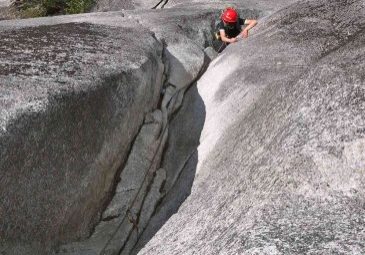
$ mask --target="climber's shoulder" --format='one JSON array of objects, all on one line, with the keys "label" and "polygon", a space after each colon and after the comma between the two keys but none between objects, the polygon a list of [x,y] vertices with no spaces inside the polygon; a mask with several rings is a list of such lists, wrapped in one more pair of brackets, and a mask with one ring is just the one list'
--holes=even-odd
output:
[{"label": "climber's shoulder", "polygon": [[[220,21],[217,26],[218,30],[223,30],[225,29],[225,25],[223,21]],[[240,18],[237,20],[237,22],[239,25],[243,25],[246,24],[246,19]]]},{"label": "climber's shoulder", "polygon": [[224,30],[225,28],[223,21],[220,21],[217,25],[217,29],[220,30]]},{"label": "climber's shoulder", "polygon": [[239,18],[238,21],[239,25],[245,25],[246,23],[246,19],[244,18]]}]

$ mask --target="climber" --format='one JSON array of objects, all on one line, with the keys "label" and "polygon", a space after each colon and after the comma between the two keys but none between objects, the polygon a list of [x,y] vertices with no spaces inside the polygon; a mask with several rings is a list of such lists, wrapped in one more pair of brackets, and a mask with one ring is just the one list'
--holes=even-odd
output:
[{"label": "climber", "polygon": [[[232,7],[228,7],[223,11],[221,16],[221,20],[217,27],[219,31],[216,33],[216,37],[223,42],[221,49],[218,51],[221,52],[229,43],[234,43],[244,38],[248,37],[249,30],[255,26],[256,26],[257,22],[255,19],[244,19],[240,18],[236,10]],[[248,25],[243,30],[242,29],[242,25]]]}]

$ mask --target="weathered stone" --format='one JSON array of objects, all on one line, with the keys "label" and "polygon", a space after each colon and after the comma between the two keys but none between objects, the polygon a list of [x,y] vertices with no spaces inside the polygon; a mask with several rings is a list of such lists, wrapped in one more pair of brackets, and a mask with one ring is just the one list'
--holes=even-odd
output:
[{"label": "weathered stone", "polygon": [[166,179],[166,174],[165,170],[161,168],[157,171],[151,187],[144,201],[144,203],[139,214],[138,221],[138,229],[135,229],[129,238],[129,240],[123,248],[123,251],[119,254],[126,255],[130,254],[133,248],[137,242],[141,233],[143,232],[155,210],[157,204],[163,196],[160,191],[164,182]]},{"label": "weathered stone", "polygon": [[218,52],[213,49],[215,48],[209,47],[208,47],[204,49],[205,54],[207,55],[210,60],[211,61],[215,59],[218,55]]},{"label": "weathered stone", "polygon": [[[121,31],[124,37],[113,38],[117,41],[123,39],[133,41],[135,30],[145,34],[145,30],[138,26],[133,30],[136,24],[129,22],[136,17],[139,18],[141,24],[153,30],[159,39],[164,40],[167,44],[166,52],[164,61],[167,63],[169,68],[165,71],[169,83],[174,85],[170,86],[168,90],[172,89],[171,98],[168,94],[164,97],[162,110],[165,116],[164,129],[167,129],[167,122],[169,117],[178,109],[181,104],[186,87],[199,75],[205,63],[205,55],[200,48],[209,41],[212,17],[218,14],[215,12],[204,10],[205,16],[201,16],[202,11],[185,10],[181,9],[177,12],[171,11],[166,11],[163,16],[157,13],[150,13],[148,17],[144,18],[147,12],[133,13],[131,18],[127,12],[127,17],[129,21],[125,21],[123,13],[92,14],[79,15],[75,15],[68,17],[55,17],[51,19],[44,18],[34,19],[30,21],[24,21],[22,20],[1,22],[0,29],[5,33],[11,34],[13,31],[34,32],[33,37],[45,34],[51,34],[47,30],[50,25],[55,25],[54,34],[58,33],[60,38],[66,32],[68,27],[73,27],[73,25],[61,25],[65,23],[75,22],[75,29],[79,26],[94,26],[92,25],[79,25],[80,22],[85,22],[103,25],[110,25],[124,27],[125,32]],[[48,73],[43,69],[49,60],[44,58],[38,64],[30,63],[31,68],[26,69],[22,68],[18,74],[31,75],[43,80],[44,85],[39,86],[38,90],[28,92],[38,95],[35,102],[31,97],[29,100],[32,110],[38,111],[43,109],[42,92],[44,95],[55,93],[69,93],[67,86],[62,87],[58,85],[59,90],[50,93],[51,86],[46,85],[47,79],[56,77],[55,83],[66,84],[72,83],[73,88],[69,90],[71,93],[75,88],[82,87],[79,82],[77,79],[87,83],[87,78],[94,77],[95,71],[92,69],[80,67],[81,73],[74,83],[73,79],[78,72],[73,70],[73,64],[85,57],[92,62],[91,54],[83,56],[83,52],[79,52],[80,59],[72,59],[73,62],[61,59],[58,62],[52,63],[53,72]],[[99,204],[93,202],[94,209],[88,208],[88,213],[92,214],[93,219],[91,223],[86,224],[86,230],[81,230],[82,233],[72,233],[76,236],[85,236],[92,225],[94,224],[100,209],[100,206],[106,198],[110,188],[106,188],[104,193],[101,197]],[[118,162],[113,164],[111,174],[104,180],[103,185],[111,186],[114,180],[111,178],[122,161],[125,156],[121,156]],[[11,110],[4,109],[1,117],[5,124],[12,115]],[[51,47],[66,47],[52,44],[52,40],[56,38],[56,34],[50,37],[45,39],[50,41],[43,41]],[[27,100],[27,97],[17,102],[13,102],[15,108],[18,104],[22,108],[22,100]],[[180,36],[176,39],[176,33],[183,29],[185,36]],[[8,69],[8,74],[15,74],[16,68],[14,64],[15,69]],[[130,142],[133,137],[136,131],[132,131],[128,138]],[[46,233],[41,233],[53,240],[58,239]],[[127,142],[121,150],[127,151],[129,142]],[[114,217],[112,212],[109,216],[107,210],[105,218]],[[132,60],[130,63],[124,62],[126,65],[134,66]],[[196,27],[195,22],[200,24],[198,30],[195,30]],[[71,233],[65,240],[73,239]],[[25,91],[22,87],[21,93],[18,89],[18,96]],[[11,99],[16,98],[9,94],[7,98]],[[155,95],[160,90],[156,89],[153,93]],[[107,70],[101,69],[100,73],[106,72]],[[31,47],[31,40],[26,41]],[[57,27],[65,28],[65,32]],[[62,55],[62,51],[54,53]],[[62,44],[62,40],[55,39],[58,41]],[[61,68],[62,73],[56,68]],[[78,35],[76,30],[72,31]],[[168,26],[165,25],[168,19]],[[97,47],[95,43],[92,47]],[[49,59],[54,58],[49,55]],[[27,87],[33,89],[31,85]],[[90,155],[91,159],[95,155]],[[55,116],[54,121],[58,120]],[[145,40],[139,36],[139,39]],[[16,79],[11,82],[17,82]],[[88,91],[88,88],[83,90]],[[80,107],[80,112],[83,111]],[[87,216],[85,220],[87,223]]]},{"label": "weathered stone", "polygon": [[170,191],[175,182],[189,159],[197,148],[199,144],[200,135],[203,128],[205,117],[205,106],[196,88],[192,88],[186,93],[183,106],[171,122],[169,127],[170,133],[166,151],[163,158],[162,167],[166,170],[167,176],[165,187],[166,192]]},{"label": "weathered stone", "polygon": [[219,0],[168,0],[165,8],[173,8],[171,9],[183,8],[206,9],[207,7],[212,8],[221,9],[230,6],[240,9],[255,9],[265,13],[264,16],[271,14],[271,13],[284,8],[289,5],[299,1],[297,0],[279,0],[275,1],[265,0],[249,0],[241,1],[237,0],[228,2]]},{"label": "weathered stone", "polygon": [[185,95],[183,105],[172,120],[169,126],[169,138],[167,143],[167,147],[162,164],[163,167],[166,167],[166,174],[167,178],[163,191],[167,194],[160,205],[157,209],[155,214],[150,221],[146,229],[141,236],[132,254],[136,254],[168,219],[173,214],[176,212],[181,204],[190,193],[195,174],[198,159],[197,148],[199,144],[200,133],[203,128],[205,117],[205,110],[204,103],[197,90],[196,86],[192,86]]},{"label": "weathered stone", "polygon": [[[167,43],[164,56],[166,80],[168,86],[163,97],[161,105],[162,115],[158,119],[164,121],[161,127],[161,123],[153,124],[153,118],[147,115],[146,122],[151,124],[144,125],[135,142],[127,163],[121,174],[121,181],[118,185],[114,198],[103,215],[103,220],[110,220],[117,217],[125,217],[134,201],[136,197],[138,201],[145,198],[146,194],[140,191],[140,185],[144,191],[150,181],[143,180],[147,173],[154,172],[160,162],[163,145],[166,140],[168,132],[168,122],[171,115],[181,104],[184,93],[187,87],[199,74],[206,63],[206,58],[204,53],[201,48],[188,38],[182,35],[173,41],[171,34],[161,34],[164,28],[160,28],[160,32],[161,38],[157,33],[157,37]],[[103,254],[106,252],[112,254],[120,252],[123,247],[130,251],[133,247],[133,245],[137,240],[137,232],[130,229],[130,224],[122,222],[115,227],[115,225],[106,225],[105,232],[114,232],[110,229],[115,229],[112,239],[105,239],[98,244],[96,250],[97,254]],[[79,244],[73,244],[70,246],[63,246],[66,255],[68,251],[77,250],[77,247],[86,247],[85,243],[89,243],[99,235],[98,233],[95,238],[94,235],[88,240]],[[135,208],[134,215],[138,216],[140,208],[139,203]],[[159,133],[163,133],[163,142],[157,139]],[[154,154],[156,149],[161,150],[157,156]],[[151,161],[155,165],[150,167]],[[192,50],[195,54],[189,54]],[[100,227],[104,229],[103,224]],[[171,84],[174,81],[175,85]]]},{"label": "weathered stone", "polygon": [[[66,29],[70,26],[74,26],[75,28],[79,26],[92,27],[105,27],[100,25],[113,25],[113,22],[118,21],[118,26],[125,27],[120,29],[122,30],[125,29],[125,34],[121,33],[121,37],[119,38],[110,39],[111,41],[116,40],[128,40],[131,38],[135,38],[134,34],[134,30],[130,26],[129,22],[125,22],[124,18],[122,13],[113,13],[111,14],[97,14],[93,15],[89,14],[85,15],[76,15],[69,18],[61,17],[57,17],[51,20],[42,18],[33,20],[27,23],[23,21],[4,22],[0,28],[3,32],[9,34],[19,30],[24,31],[36,31],[39,29],[38,26],[42,25],[41,29],[47,30],[49,23],[54,24],[56,28],[61,27],[61,28],[65,27]],[[70,233],[65,231],[64,235],[66,239],[62,239],[58,240],[56,236],[49,235],[48,233],[41,233],[51,240],[48,241],[52,242],[56,240],[61,241],[71,240],[80,237],[85,237],[88,233],[91,226],[94,225],[99,216],[101,206],[107,198],[113,183],[114,183],[114,175],[117,169],[123,160],[125,156],[122,152],[117,162],[115,162],[112,167],[113,171],[110,172],[106,180],[98,177],[97,180],[103,180],[103,183],[108,186],[103,193],[98,192],[96,188],[87,181],[85,182],[92,191],[101,195],[101,197],[98,203],[94,200],[89,199],[85,198],[85,200],[94,205],[94,213],[92,216],[93,209],[88,207],[87,213],[92,217],[92,221],[87,224],[86,229],[81,230],[81,233],[77,233],[74,229],[69,229]],[[170,67],[175,68],[179,65],[186,65],[182,70],[186,75],[187,78],[183,77],[184,79],[180,85],[181,87],[185,87],[194,79],[195,79],[202,68],[204,64],[204,54],[196,44],[188,39],[181,36],[181,44],[185,43],[191,46],[185,46],[185,53],[188,54],[188,51],[192,49],[196,51],[197,56],[192,55],[193,58],[189,58],[182,59],[182,63],[177,62],[174,64],[170,64]],[[34,71],[37,71],[36,66],[31,69],[25,69],[25,75],[32,75],[33,77],[37,75],[46,81],[47,78],[49,75],[51,80],[56,75],[56,82],[60,82],[61,86],[56,87],[62,91],[65,90],[65,94],[69,93],[67,85],[71,81],[74,87],[69,91],[71,92],[81,86],[79,85],[79,81],[73,82],[73,79],[78,73],[74,73],[72,68],[74,68],[72,64],[66,61],[65,65],[61,65],[61,68],[66,68],[67,70],[60,69],[64,72],[73,72],[71,77],[71,78],[58,71],[57,67],[56,65],[54,73],[48,73],[42,69],[43,73],[34,73]],[[64,247],[62,248],[64,253],[75,251],[73,252],[77,252],[77,246],[84,247],[80,251],[86,252],[92,250],[97,253],[101,251],[100,247],[105,244],[104,242],[107,238],[102,238],[100,234],[94,234],[98,237],[91,237],[90,240],[99,240],[89,247],[85,243],[90,244],[90,242],[83,242],[74,244],[69,247],[70,249]],[[172,103],[168,98],[164,101],[169,105],[166,105],[167,112],[170,114],[176,110],[181,103],[183,95],[185,88],[176,91],[176,97]],[[92,77],[96,74],[92,68],[88,69],[84,68],[80,68],[80,76],[82,76],[83,82],[82,84],[87,84],[87,79],[89,76]],[[34,111],[43,110],[42,99],[42,94],[38,91],[34,91],[33,94],[37,94],[38,98],[37,104],[33,103],[32,99],[30,99]],[[111,208],[104,213],[104,219],[109,220],[119,215],[123,215],[123,212],[118,212],[119,209],[114,212]],[[111,229],[108,228],[106,223],[97,227],[95,233],[102,233],[105,234],[109,232],[111,234]],[[135,132],[138,130],[137,125],[131,131],[127,131],[125,135],[123,130],[122,132],[124,136],[130,132],[131,132],[127,138],[131,141],[135,135]],[[7,119],[12,114],[9,109],[3,110],[2,120],[6,123]],[[50,93],[51,86],[42,85],[38,88],[43,90],[44,94]],[[157,89],[149,89],[153,94],[153,96],[158,95],[159,90],[158,85],[162,78],[157,81]],[[130,142],[125,142],[120,150],[124,150],[124,154],[128,151],[128,147]],[[60,30],[55,29],[53,33],[60,37],[62,36],[63,30],[59,29]],[[79,210],[83,206],[79,202],[75,202],[75,208]],[[129,63],[123,59],[125,65],[129,66],[134,67],[133,62]],[[97,24],[99,25],[79,24],[78,22],[88,22]],[[86,55],[91,64],[92,60],[92,54],[89,53],[89,55]],[[77,22],[72,25],[62,25],[70,21]],[[142,114],[147,110],[140,108],[140,117],[144,116]],[[168,129],[166,124],[163,129],[166,130],[166,134],[164,135],[164,139],[166,139]],[[136,30],[141,32],[146,31],[142,28],[137,26]],[[176,54],[181,54],[181,52],[177,51],[176,45],[171,51],[176,51]],[[172,73],[165,70],[165,71],[168,78]],[[52,45],[53,40],[48,40],[51,42],[47,43],[52,47],[56,47]],[[87,192],[81,192],[81,196],[87,196]],[[130,114],[125,117],[127,119],[135,115]],[[111,138],[113,142],[118,141],[115,137]],[[15,72],[13,70],[9,70],[9,74],[13,74]],[[161,68],[155,70],[157,75],[161,69]],[[53,116],[55,122],[59,116]],[[111,34],[114,30],[118,30],[120,28],[113,28]],[[84,111],[84,109],[80,107],[79,112]],[[94,155],[90,155],[90,159],[94,159]],[[45,58],[44,63],[46,63],[50,60],[46,59]],[[131,124],[132,123],[125,122],[123,125]],[[122,231],[128,233],[128,228]],[[86,223],[88,220],[86,216],[84,219]],[[84,91],[88,91],[88,88],[85,87]],[[170,34],[168,40],[172,40]],[[72,181],[77,182],[76,177]],[[141,200],[147,194],[143,194]],[[103,66],[96,66],[96,68],[100,68]],[[122,38],[127,34],[126,39]],[[110,158],[109,163],[111,164],[112,160]],[[124,196],[120,196],[124,199],[127,198]],[[136,47],[141,47],[138,43]],[[42,62],[38,64],[42,67]],[[142,67],[141,72],[145,71]],[[149,33],[144,33],[148,36],[149,36]],[[168,37],[164,37],[160,39],[165,39]],[[142,39],[148,42],[148,39]],[[116,59],[112,61],[118,61],[117,57]],[[91,141],[90,138],[87,138],[88,141]],[[81,54],[83,52],[80,52],[80,57],[82,57]],[[54,93],[59,92],[57,89]],[[75,161],[77,159],[76,154],[75,156]],[[38,36],[37,32],[34,36]],[[121,53],[117,53],[113,53],[116,55]],[[185,72],[185,68],[189,71]],[[126,78],[126,82],[130,81]],[[68,199],[64,199],[69,203]],[[47,34],[47,31],[42,34]],[[159,67],[159,64],[154,66]],[[103,73],[106,70],[102,69]],[[8,98],[12,99],[11,95]],[[63,160],[64,163],[68,161]],[[120,233],[121,236],[125,234]],[[33,89],[32,86],[28,87]],[[78,32],[75,29],[74,32]],[[129,48],[125,50],[129,51]],[[156,57],[152,57],[153,60]],[[45,86],[44,90],[42,86]],[[63,85],[66,88],[62,88]],[[149,101],[147,98],[147,104]],[[136,123],[138,120],[136,117]],[[74,130],[71,127],[70,130]],[[52,230],[56,232],[56,229]],[[21,245],[18,242],[17,245]],[[117,244],[121,246],[121,243]],[[19,105],[22,106],[21,102]],[[107,156],[110,152],[108,151]],[[124,238],[128,238],[128,235],[127,236]],[[43,30],[41,30],[40,35]],[[156,167],[158,164],[156,162]],[[139,82],[140,80],[135,81]],[[155,56],[158,58],[159,56]],[[23,95],[27,95],[26,93]],[[148,186],[148,182],[146,185]],[[35,238],[37,237],[31,236]],[[158,49],[160,48],[156,47]]]},{"label": "weathered stone", "polygon": [[100,12],[100,11],[104,12],[115,11],[125,10],[144,9],[151,9],[158,6],[159,0],[98,0],[95,5],[92,9],[92,11],[96,12]]},{"label": "weathered stone", "polygon": [[11,12],[10,9],[10,1],[6,0],[2,0],[1,2],[0,0],[0,20],[12,18]]},{"label": "weathered stone", "polygon": [[133,3],[133,0],[124,0],[120,1],[114,0],[98,0],[95,5],[92,9],[93,12],[104,12],[115,11],[128,10],[135,9],[135,7]]},{"label": "weathered stone", "polygon": [[[151,184],[154,179],[155,171],[153,167],[148,173],[143,181],[142,185],[139,192],[136,197],[133,201],[126,215],[122,215],[127,221],[123,222],[116,230],[112,238],[106,243],[105,247],[105,252],[101,252],[100,254],[120,254],[123,250],[124,247],[129,245],[131,238],[136,238],[139,234],[139,223],[138,225],[139,215],[140,215],[147,197],[149,196],[149,188]],[[157,155],[157,159],[160,159],[164,147],[160,145]],[[164,132],[162,139],[162,145],[166,142],[168,132]],[[128,229],[129,233],[126,235]]]},{"label": "weathered stone", "polygon": [[363,243],[365,238],[364,206],[364,158],[361,154],[364,146],[365,106],[364,92],[365,84],[364,41],[365,13],[363,1],[330,1],[301,1],[264,19],[244,43],[231,45],[212,62],[208,70],[198,82],[198,90],[204,101],[207,115],[198,151],[199,161],[191,195],[139,254],[351,254],[363,254],[365,250]]},{"label": "weathered stone", "polygon": [[138,253],[152,238],[156,233],[168,220],[171,216],[178,212],[179,207],[186,199],[190,195],[191,189],[195,176],[196,168],[198,160],[198,154],[196,150],[189,158],[177,179],[174,184],[174,185],[163,199],[161,203],[157,208],[155,213],[149,222],[146,228],[142,234],[139,238],[131,253],[134,255]]},{"label": "weathered stone", "polygon": [[151,189],[150,189],[148,194],[146,197],[145,201],[141,210],[139,221],[139,231],[143,231],[146,226],[147,226],[148,222],[155,210],[155,208],[158,203],[162,197],[161,189],[163,185],[166,180],[166,171],[162,168],[160,168],[160,169],[156,171],[156,175],[153,182]]},{"label": "weathered stone", "polygon": [[[140,239],[132,253],[136,253],[173,213],[177,212],[140,254],[269,254],[294,253],[303,254],[364,253],[364,147],[364,47],[364,6],[360,0],[342,1],[308,1],[295,4],[261,21],[260,26],[251,31],[249,39],[230,46],[216,58],[198,84],[201,104],[195,105],[197,92],[187,97],[180,113],[176,111],[182,104],[186,88],[198,78],[208,58],[203,49],[212,45],[212,28],[226,2],[169,0],[166,5],[174,8],[155,11],[129,11],[80,15],[26,21],[0,22],[2,41],[0,100],[0,191],[5,198],[0,204],[0,226],[1,240],[13,233],[13,243],[0,244],[1,252],[7,254],[38,254],[47,250],[30,251],[29,240],[43,240],[55,243],[86,236],[97,221],[112,192],[117,170],[129,155],[113,200],[89,239],[62,246],[58,254],[127,254]],[[254,18],[272,13],[297,1],[283,0],[277,1],[250,0],[230,3],[239,8],[243,17]],[[119,9],[124,4],[149,6],[152,2],[131,2],[110,3],[107,7]],[[149,220],[160,195],[162,185],[167,194],[153,217]],[[205,110],[207,114],[198,153],[196,147]],[[178,206],[189,195],[195,172],[196,176],[191,195],[177,213]],[[145,121],[129,154],[129,148],[145,117]],[[161,170],[154,174],[162,166],[166,171],[166,184]],[[160,163],[168,133],[168,146]],[[159,98],[163,82],[165,95]],[[151,114],[159,102],[160,109]]]},{"label": "weathered stone", "polygon": [[0,204],[0,234],[2,241],[14,242],[16,246],[28,243],[39,242],[53,244],[87,236],[94,224],[98,221],[102,206],[108,198],[116,172],[128,153],[128,149],[143,120],[145,113],[152,110],[157,104],[162,83],[163,66],[162,61],[162,45],[146,30],[140,27],[134,29],[81,23],[38,26],[16,29],[4,22],[2,28],[0,87],[0,174],[0,192],[2,196]]},{"label": "weathered stone", "polygon": [[127,162],[120,175],[120,181],[117,186],[115,195],[103,214],[103,219],[117,217],[126,213],[131,203],[138,193],[146,175],[150,171],[155,171],[159,164],[159,155],[155,156],[160,149],[161,145],[163,148],[162,140],[164,131],[162,129],[162,114],[160,110],[156,110],[152,115],[146,118],[148,119],[152,118],[154,120],[143,125],[135,141]]}]

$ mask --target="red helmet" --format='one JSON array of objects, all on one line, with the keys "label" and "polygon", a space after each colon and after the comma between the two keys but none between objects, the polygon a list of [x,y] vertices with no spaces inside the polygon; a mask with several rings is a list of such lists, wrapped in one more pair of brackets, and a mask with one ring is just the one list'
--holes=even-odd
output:
[{"label": "red helmet", "polygon": [[228,8],[226,9],[225,9],[221,17],[222,20],[227,23],[233,23],[237,22],[238,18],[238,14],[236,10],[232,8]]}]

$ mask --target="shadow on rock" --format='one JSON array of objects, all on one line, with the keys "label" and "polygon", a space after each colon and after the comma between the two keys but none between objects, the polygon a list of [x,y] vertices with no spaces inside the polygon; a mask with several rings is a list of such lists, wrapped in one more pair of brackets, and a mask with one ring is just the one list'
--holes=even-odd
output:
[{"label": "shadow on rock", "polygon": [[194,179],[198,160],[198,153],[197,148],[199,144],[199,139],[204,125],[206,113],[204,103],[198,92],[196,85],[194,85],[186,92],[182,107],[171,122],[169,130],[169,139],[161,168],[165,168],[167,176],[163,191],[166,195],[156,210],[148,225],[144,231],[131,254],[137,254],[142,247],[149,241],[172,215],[176,213],[180,206],[190,194]]}]

